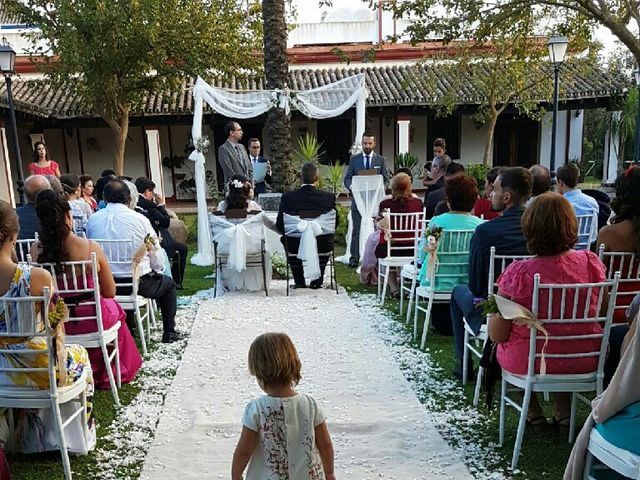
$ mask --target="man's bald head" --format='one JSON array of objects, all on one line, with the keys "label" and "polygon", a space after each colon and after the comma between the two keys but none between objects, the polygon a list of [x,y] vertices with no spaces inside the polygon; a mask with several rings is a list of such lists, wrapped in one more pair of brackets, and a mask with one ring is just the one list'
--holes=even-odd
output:
[{"label": "man's bald head", "polygon": [[51,185],[47,178],[42,175],[33,175],[26,178],[24,182],[24,190],[27,202],[30,203],[35,203],[35,200],[38,193],[43,190],[50,189]]}]

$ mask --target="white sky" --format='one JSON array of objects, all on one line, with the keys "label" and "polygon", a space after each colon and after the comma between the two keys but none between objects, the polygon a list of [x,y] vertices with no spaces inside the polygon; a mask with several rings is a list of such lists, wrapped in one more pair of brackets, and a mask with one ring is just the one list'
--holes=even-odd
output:
[{"label": "white sky", "polygon": [[[329,12],[336,9],[355,8],[367,8],[368,4],[362,0],[333,0],[333,7],[318,7],[318,0],[291,0],[292,5],[296,7],[299,21],[303,23],[308,23],[319,22],[324,11]],[[604,44],[605,56],[613,51],[615,48],[614,42],[615,38],[608,29],[601,27],[595,31],[595,38]]]}]

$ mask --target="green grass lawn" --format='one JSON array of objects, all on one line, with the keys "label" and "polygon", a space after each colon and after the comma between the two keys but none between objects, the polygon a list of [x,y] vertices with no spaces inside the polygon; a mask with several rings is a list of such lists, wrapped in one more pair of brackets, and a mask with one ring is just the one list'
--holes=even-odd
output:
[{"label": "green grass lawn", "polygon": [[[447,441],[453,445],[469,449],[469,445],[495,445],[498,441],[499,410],[498,406],[499,382],[494,400],[494,407],[490,410],[483,406],[485,393],[481,393],[479,410],[472,408],[474,383],[469,382],[464,388],[460,382],[453,391],[446,388],[434,389],[422,388],[419,382],[411,381],[420,373],[412,371],[409,367],[400,365],[402,371],[412,384],[420,401],[439,419],[445,418],[445,421],[437,424],[437,428]],[[522,451],[517,471],[513,472],[509,469],[517,427],[518,413],[513,408],[508,408],[504,447],[493,449],[497,454],[492,458],[485,458],[484,462],[491,470],[504,473],[508,478],[523,479],[561,479],[572,446],[568,442],[568,434],[556,432],[551,426],[534,430],[531,426],[525,429]],[[436,376],[436,383],[454,381],[452,371],[455,365],[453,342],[453,338],[430,332],[426,342],[429,355],[437,368],[429,373]],[[337,269],[338,282],[351,294],[375,294],[377,289],[361,285],[355,271],[339,263]],[[388,298],[383,307],[399,327],[412,334],[413,323],[405,325],[404,320],[397,316],[399,301]],[[589,413],[586,405],[580,404],[578,408],[578,430]],[[469,412],[470,417],[479,416],[472,424],[474,428],[469,428],[469,419],[464,415],[452,415],[449,419],[447,414],[454,410]],[[409,334],[406,346],[419,351],[419,344],[413,341]],[[544,409],[548,417],[553,416],[553,404],[547,404]],[[419,342],[421,330],[417,337]]]},{"label": "green grass lawn", "polygon": [[[455,446],[461,446],[468,455],[474,445],[487,446],[498,442],[498,417],[497,400],[495,409],[488,411],[482,406],[478,412],[471,405],[473,394],[473,384],[469,384],[464,388],[459,384],[451,388],[429,389],[434,379],[419,378],[422,372],[411,371],[411,365],[400,364],[400,368],[411,383],[420,401],[440,420],[436,426],[447,441]],[[501,448],[489,449],[491,456],[483,458],[482,463],[492,471],[504,474],[506,478],[525,479],[560,479],[571,448],[564,433],[557,433],[550,428],[543,430],[526,429],[518,471],[512,472],[507,469],[510,462],[517,422],[516,412],[509,408],[505,445]],[[59,453],[30,455],[13,455],[8,458],[15,480],[57,479],[64,478]],[[451,381],[454,358],[452,338],[432,333],[427,340],[429,356],[435,367],[428,372],[439,383],[445,384]],[[97,391],[94,398],[95,414],[97,424],[98,448],[110,450],[110,446],[104,437],[110,424],[115,420],[117,415],[109,391]],[[214,280],[204,277],[212,273],[212,267],[198,267],[188,264],[182,291],[178,292],[181,296],[190,295],[199,290],[212,288]],[[376,290],[360,284],[354,270],[338,263],[337,268],[338,281],[349,294],[374,294]],[[98,479],[96,452],[71,459],[75,479]],[[405,340],[403,345],[391,347],[414,350],[417,356],[419,348],[406,333],[410,327],[397,317],[398,301],[390,299],[385,304],[384,309],[391,319],[393,328],[403,332]],[[123,406],[128,405],[140,390],[137,383],[122,386],[120,396]],[[193,216],[188,216],[186,220],[191,234],[189,245],[189,257],[198,250],[195,241]],[[133,465],[126,478],[138,478],[142,465]],[[581,405],[578,417],[580,426],[586,417],[587,408]],[[546,405],[548,416],[552,416],[552,405]],[[473,471],[475,463],[466,459]],[[463,415],[448,415],[455,410]],[[153,358],[154,345],[150,344],[150,351]]]}]

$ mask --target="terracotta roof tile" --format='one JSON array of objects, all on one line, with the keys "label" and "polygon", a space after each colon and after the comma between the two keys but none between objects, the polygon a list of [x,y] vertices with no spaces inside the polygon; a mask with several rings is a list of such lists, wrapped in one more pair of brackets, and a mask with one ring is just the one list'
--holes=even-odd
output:
[{"label": "terracotta roof tile", "polygon": [[[303,90],[324,85],[357,73],[366,72],[367,76],[366,84],[369,94],[367,106],[396,106],[433,105],[443,96],[449,87],[446,75],[442,73],[442,67],[435,64],[421,64],[423,65],[350,67],[323,69],[302,69],[289,71],[289,84],[293,90]],[[97,116],[70,84],[58,89],[49,80],[29,80],[14,78],[14,96],[17,110],[37,116],[60,118],[87,117]],[[624,79],[616,78],[601,70],[595,69],[584,70],[568,64],[562,70],[561,83],[564,89],[560,100],[593,99],[623,94],[628,86]],[[165,115],[191,113],[193,104],[191,93],[195,79],[184,79],[179,87],[173,91],[149,95],[143,103],[141,113],[145,115]],[[458,104],[480,104],[482,97],[473,85],[468,72],[461,71],[462,80],[457,92]],[[241,78],[232,77],[227,81],[215,80],[212,85],[225,88],[261,90],[265,84],[263,78]],[[3,81],[0,90],[0,106],[6,106],[6,88]],[[540,101],[549,101],[541,96]]]}]

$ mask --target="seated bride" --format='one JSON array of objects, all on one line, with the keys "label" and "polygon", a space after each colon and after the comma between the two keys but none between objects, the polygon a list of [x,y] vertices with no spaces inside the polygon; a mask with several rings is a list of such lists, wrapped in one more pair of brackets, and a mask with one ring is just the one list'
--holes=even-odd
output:
[{"label": "seated bride", "polygon": [[226,210],[237,209],[245,209],[249,212],[254,211],[262,211],[261,207],[253,199],[253,189],[251,184],[246,177],[240,174],[236,174],[231,177],[228,186],[228,193],[226,198],[218,204],[217,211],[224,213]]},{"label": "seated bride", "polygon": [[[258,204],[250,198],[252,190],[251,184],[244,176],[236,174],[232,177],[229,183],[228,194],[224,201],[219,203],[216,214],[209,214],[209,221],[213,239],[216,246],[216,254],[220,256],[222,261],[222,271],[217,283],[218,293],[222,293],[223,288],[229,291],[241,290],[248,291],[256,291],[264,289],[265,281],[260,260],[265,243],[265,227],[276,231],[274,222],[267,217]],[[266,283],[269,284],[271,280],[271,252],[265,251],[264,256]],[[232,218],[219,215],[218,212],[225,213],[231,210],[245,210],[250,214],[245,218]],[[247,261],[247,257],[253,257],[249,265]]]}]

